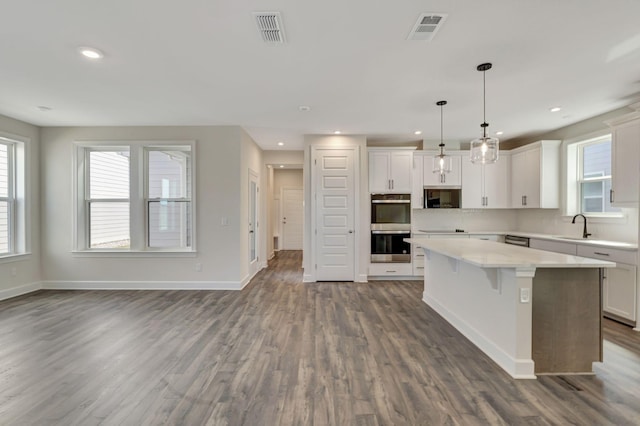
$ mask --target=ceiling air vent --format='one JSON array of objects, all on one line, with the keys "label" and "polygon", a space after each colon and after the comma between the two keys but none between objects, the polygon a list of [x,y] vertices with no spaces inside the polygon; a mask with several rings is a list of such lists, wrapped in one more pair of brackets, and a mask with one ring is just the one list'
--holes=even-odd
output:
[{"label": "ceiling air vent", "polygon": [[281,44],[286,41],[285,36],[283,23],[279,12],[253,12],[255,17],[258,29],[264,42],[271,44]]},{"label": "ceiling air vent", "polygon": [[412,40],[418,40],[431,41],[446,19],[447,14],[431,13],[422,13],[419,17],[416,23],[412,29],[407,39]]}]

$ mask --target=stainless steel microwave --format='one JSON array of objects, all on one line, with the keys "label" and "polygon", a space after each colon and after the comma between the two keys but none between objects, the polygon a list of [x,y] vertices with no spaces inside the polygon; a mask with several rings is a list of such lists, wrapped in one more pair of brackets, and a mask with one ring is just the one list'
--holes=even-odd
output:
[{"label": "stainless steel microwave", "polygon": [[428,209],[433,208],[460,208],[461,202],[461,188],[426,187],[424,189],[424,207]]}]

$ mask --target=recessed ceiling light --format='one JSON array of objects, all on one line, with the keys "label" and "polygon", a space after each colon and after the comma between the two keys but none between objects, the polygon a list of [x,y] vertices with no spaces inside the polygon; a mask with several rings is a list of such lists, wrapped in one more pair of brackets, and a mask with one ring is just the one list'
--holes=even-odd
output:
[{"label": "recessed ceiling light", "polygon": [[422,133],[422,131],[421,130],[417,130],[413,133],[416,135],[421,135]]},{"label": "recessed ceiling light", "polygon": [[42,106],[37,106],[37,109],[43,112],[51,111],[52,109],[53,108],[46,106],[44,106],[40,105]]},{"label": "recessed ceiling light", "polygon": [[553,107],[548,110],[551,112],[557,112],[561,110],[561,107]]},{"label": "recessed ceiling light", "polygon": [[496,131],[496,132],[495,134],[499,136],[504,134],[504,132],[502,131]]},{"label": "recessed ceiling light", "polygon": [[284,144],[284,142],[278,142],[277,145],[279,146],[283,146]]},{"label": "recessed ceiling light", "polygon": [[298,107],[300,111],[306,112],[311,110],[311,107],[306,105],[301,105]]},{"label": "recessed ceiling light", "polygon": [[279,168],[284,168],[284,165],[279,165]]},{"label": "recessed ceiling light", "polygon": [[104,55],[100,50],[90,47],[79,47],[78,50],[80,54],[87,58],[92,59],[100,59],[104,57]]},{"label": "recessed ceiling light", "polygon": [[336,130],[335,132],[334,130],[334,134],[338,135],[342,133],[341,132],[340,130]]}]

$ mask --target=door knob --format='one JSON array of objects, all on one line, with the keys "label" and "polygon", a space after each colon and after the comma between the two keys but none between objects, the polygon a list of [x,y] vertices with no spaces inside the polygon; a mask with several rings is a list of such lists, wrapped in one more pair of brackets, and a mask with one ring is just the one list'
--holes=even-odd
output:
[{"label": "door knob", "polygon": [[352,230],[347,231],[351,234],[355,231]]}]

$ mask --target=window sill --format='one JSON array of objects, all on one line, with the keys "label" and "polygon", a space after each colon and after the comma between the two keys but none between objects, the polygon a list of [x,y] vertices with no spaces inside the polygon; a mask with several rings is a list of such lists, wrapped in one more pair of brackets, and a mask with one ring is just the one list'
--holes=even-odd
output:
[{"label": "window sill", "polygon": [[89,257],[112,258],[180,258],[197,257],[197,251],[135,251],[113,250],[75,250],[71,252],[74,257]]},{"label": "window sill", "polygon": [[30,259],[32,253],[28,252],[26,253],[12,254],[4,255],[0,255],[0,264],[9,263],[26,260]]},{"label": "window sill", "polygon": [[[626,223],[628,219],[627,215],[623,213],[608,215],[588,214],[583,214],[587,219],[589,223]],[[572,215],[568,215],[564,217],[567,221],[571,221],[574,216]],[[576,222],[580,221],[581,224],[582,219],[577,217]]]}]

